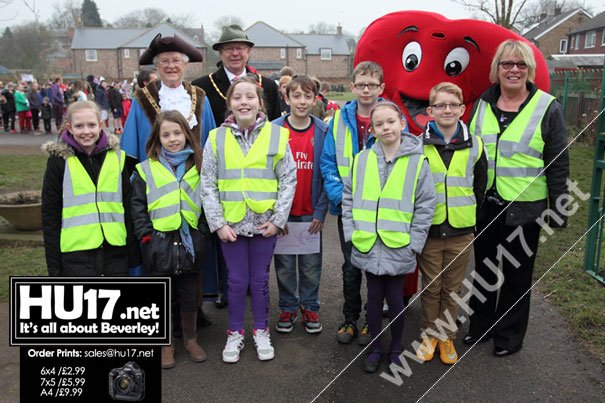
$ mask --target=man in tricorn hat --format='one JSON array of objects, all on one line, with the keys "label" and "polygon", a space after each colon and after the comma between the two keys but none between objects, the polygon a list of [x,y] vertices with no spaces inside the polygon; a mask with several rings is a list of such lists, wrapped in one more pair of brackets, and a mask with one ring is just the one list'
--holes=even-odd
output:
[{"label": "man in tricorn hat", "polygon": [[221,60],[218,64],[219,68],[213,73],[194,80],[192,84],[204,89],[210,101],[217,125],[221,124],[226,118],[226,93],[232,81],[246,74],[253,73],[258,81],[262,86],[265,98],[264,103],[269,121],[273,120],[281,116],[279,104],[278,88],[274,81],[266,77],[262,77],[255,69],[247,65],[250,56],[251,48],[255,45],[249,39],[241,27],[235,24],[223,27],[219,41],[213,44],[213,49],[219,52]]},{"label": "man in tricorn hat", "polygon": [[210,131],[216,127],[210,104],[203,90],[183,80],[185,69],[188,62],[202,62],[202,55],[197,49],[177,36],[163,37],[159,33],[151,42],[149,46],[140,57],[139,64],[144,65],[155,64],[159,75],[159,79],[151,82],[143,88],[136,91],[134,97],[121,140],[121,146],[128,156],[128,168],[132,171],[137,163],[147,159],[145,145],[151,131],[151,127],[159,113],[166,110],[178,110],[187,120],[194,134],[201,139],[205,139]]}]

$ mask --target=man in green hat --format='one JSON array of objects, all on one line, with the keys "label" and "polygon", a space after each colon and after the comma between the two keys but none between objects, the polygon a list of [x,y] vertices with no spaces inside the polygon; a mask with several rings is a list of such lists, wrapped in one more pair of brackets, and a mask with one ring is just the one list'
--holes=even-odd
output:
[{"label": "man in green hat", "polygon": [[256,70],[247,64],[254,44],[247,36],[242,28],[238,24],[223,26],[220,39],[213,45],[213,49],[219,52],[221,60],[216,71],[191,82],[205,91],[210,102],[217,127],[226,119],[226,93],[233,80],[250,73],[255,75],[258,82],[263,88],[265,108],[270,121],[280,117],[278,88],[274,81],[266,77],[262,77]]}]

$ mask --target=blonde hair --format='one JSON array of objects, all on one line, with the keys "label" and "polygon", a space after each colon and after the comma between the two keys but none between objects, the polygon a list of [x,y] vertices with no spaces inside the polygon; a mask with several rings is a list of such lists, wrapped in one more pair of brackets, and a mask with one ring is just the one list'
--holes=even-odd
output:
[{"label": "blonde hair", "polygon": [[99,108],[95,102],[90,101],[86,100],[87,101],[81,101],[72,103],[68,106],[65,122],[71,122],[72,117],[74,113],[84,110],[88,109],[93,111],[100,121],[100,112]]},{"label": "blonde hair", "polygon": [[285,84],[289,83],[292,79],[292,76],[286,75],[284,76],[282,76],[279,80],[279,87],[280,87],[284,84]]},{"label": "blonde hair", "polygon": [[514,40],[510,39],[501,43],[497,49],[495,54],[492,60],[489,78],[492,83],[499,84],[498,73],[499,64],[502,62],[502,58],[505,53],[509,53],[518,57],[528,65],[528,82],[535,82],[536,61],[532,49],[526,42],[519,40]]},{"label": "blonde hair", "polygon": [[457,97],[460,102],[463,103],[463,98],[462,89],[454,83],[446,82],[442,82],[431,88],[429,96],[429,106],[433,104],[438,93],[446,93],[451,94]]}]

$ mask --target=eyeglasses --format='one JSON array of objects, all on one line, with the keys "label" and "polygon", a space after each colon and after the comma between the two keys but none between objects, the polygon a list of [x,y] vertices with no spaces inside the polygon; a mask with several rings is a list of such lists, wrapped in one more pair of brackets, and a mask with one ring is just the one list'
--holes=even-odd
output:
[{"label": "eyeglasses", "polygon": [[236,53],[234,52],[240,53],[244,52],[244,51],[249,48],[246,46],[241,45],[237,46],[230,46],[222,47],[221,50],[222,51],[226,53],[231,54]]},{"label": "eyeglasses", "polygon": [[181,65],[183,62],[184,61],[180,58],[176,58],[172,59],[163,59],[158,61],[158,65],[162,67],[169,67],[171,64],[177,66]]},{"label": "eyeglasses", "polygon": [[528,67],[527,63],[523,62],[524,61],[518,62],[508,61],[504,61],[499,63],[500,66],[505,70],[511,70],[516,65],[519,70],[526,70]]},{"label": "eyeglasses", "polygon": [[369,90],[376,90],[380,85],[381,84],[369,83],[355,83],[357,84],[353,84],[354,88],[361,91],[365,89],[366,86]]},{"label": "eyeglasses", "polygon": [[449,107],[451,111],[456,112],[454,111],[459,111],[461,107],[464,104],[458,103],[447,103],[449,104],[443,103],[438,103],[440,104],[436,104],[432,105],[432,108],[438,111],[442,111],[446,110],[447,107]]}]

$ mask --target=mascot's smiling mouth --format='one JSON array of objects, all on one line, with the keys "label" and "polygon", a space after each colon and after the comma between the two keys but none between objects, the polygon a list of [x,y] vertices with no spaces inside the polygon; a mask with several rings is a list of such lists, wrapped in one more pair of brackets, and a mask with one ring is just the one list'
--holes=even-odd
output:
[{"label": "mascot's smiling mouth", "polygon": [[426,109],[429,105],[428,104],[428,100],[423,100],[411,99],[400,93],[400,98],[407,111],[409,115],[416,125],[420,129],[424,130],[426,126],[431,119],[427,114]]}]

